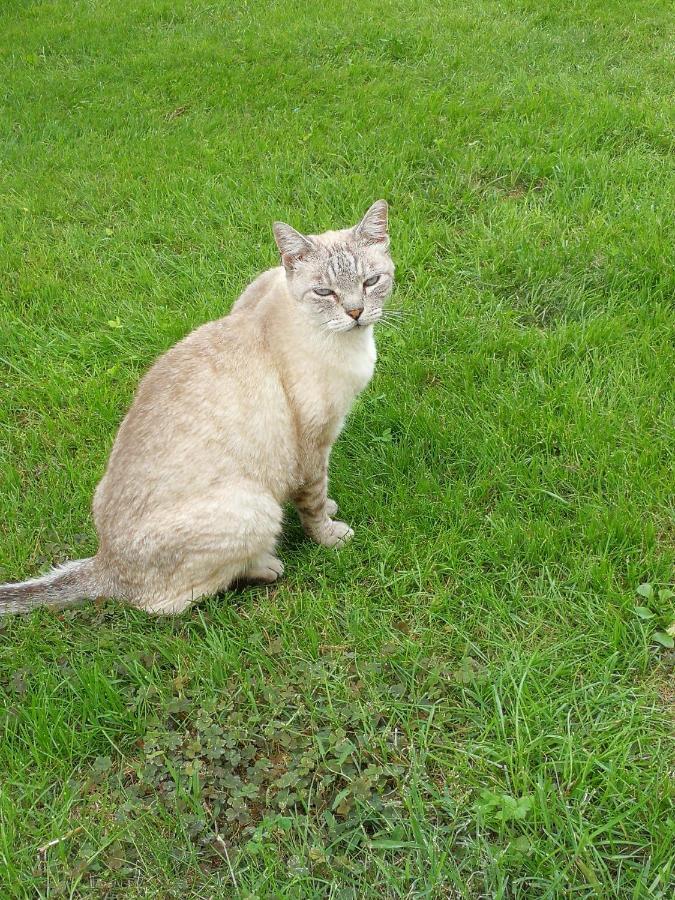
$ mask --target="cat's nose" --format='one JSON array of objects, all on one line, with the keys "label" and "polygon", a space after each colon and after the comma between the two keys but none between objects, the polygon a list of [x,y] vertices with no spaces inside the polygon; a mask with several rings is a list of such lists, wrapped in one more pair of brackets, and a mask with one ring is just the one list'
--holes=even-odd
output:
[{"label": "cat's nose", "polygon": [[363,311],[363,307],[359,307],[361,308],[357,308],[346,310],[347,314],[355,320],[358,320]]}]

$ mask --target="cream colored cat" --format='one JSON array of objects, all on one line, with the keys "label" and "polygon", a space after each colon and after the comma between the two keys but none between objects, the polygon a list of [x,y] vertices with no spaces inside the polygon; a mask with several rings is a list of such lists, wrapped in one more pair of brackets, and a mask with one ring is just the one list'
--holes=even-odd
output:
[{"label": "cream colored cat", "polygon": [[284,266],[264,272],[243,293],[228,316],[200,327],[160,358],[143,378],[134,401],[119,430],[105,474],[94,495],[93,512],[100,545],[94,557],[69,563],[41,578],[0,586],[0,613],[28,611],[38,605],[66,606],[94,596],[112,596],[156,614],[179,614],[199,598],[223,590],[239,579],[273,583],[284,570],[274,550],[282,525],[282,503],[294,501],[308,537],[329,548],[345,542],[354,534],[346,524],[333,518],[338,508],[327,496],[329,454],[355,397],[370,382],[376,358],[373,330],[393,285],[394,267],[388,251],[387,203],[376,201],[356,228],[305,237],[286,224],[275,222],[274,233]]}]

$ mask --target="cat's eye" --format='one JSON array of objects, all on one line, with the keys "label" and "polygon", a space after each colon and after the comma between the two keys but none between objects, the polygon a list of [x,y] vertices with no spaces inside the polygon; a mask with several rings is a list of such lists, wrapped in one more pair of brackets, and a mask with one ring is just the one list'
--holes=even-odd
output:
[{"label": "cat's eye", "polygon": [[314,293],[322,297],[332,296],[335,292],[331,289],[325,288],[314,288]]},{"label": "cat's eye", "polygon": [[363,281],[364,287],[370,287],[376,284],[380,280],[380,275],[374,275]]}]

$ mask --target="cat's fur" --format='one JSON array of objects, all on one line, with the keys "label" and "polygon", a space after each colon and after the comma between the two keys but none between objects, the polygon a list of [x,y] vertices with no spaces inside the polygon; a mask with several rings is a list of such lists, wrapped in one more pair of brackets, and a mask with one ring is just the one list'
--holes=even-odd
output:
[{"label": "cat's fur", "polygon": [[[159,359],[142,380],[133,403],[118,432],[106,472],[95,493],[92,509],[100,543],[96,556],[67,564],[38,579],[0,586],[0,613],[28,611],[38,605],[63,606],[96,596],[112,596],[156,614],[178,614],[200,597],[221,591],[240,579],[273,583],[284,569],[274,550],[282,525],[282,503],[294,501],[308,537],[326,546],[336,546],[352,537],[352,529],[333,518],[338,506],[326,497],[328,457],[354,399],[372,377],[376,356],[373,330],[393,283],[394,267],[388,251],[387,203],[378,200],[355,228],[306,237],[281,222],[273,228],[284,266],[264,272],[241,295],[228,316],[198,328]],[[377,274],[377,284],[364,287],[364,281]],[[319,297],[314,289],[334,291]]]}]

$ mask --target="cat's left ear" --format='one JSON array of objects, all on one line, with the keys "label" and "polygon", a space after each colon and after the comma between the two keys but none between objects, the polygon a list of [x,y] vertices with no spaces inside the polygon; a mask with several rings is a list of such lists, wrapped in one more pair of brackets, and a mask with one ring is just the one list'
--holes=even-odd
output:
[{"label": "cat's left ear", "polygon": [[354,229],[355,237],[359,240],[367,244],[383,244],[387,246],[389,242],[388,227],[388,205],[386,200],[382,199],[375,202],[369,209],[361,221]]},{"label": "cat's left ear", "polygon": [[310,240],[299,232],[286,223],[280,222],[273,223],[273,231],[276,243],[281,254],[282,261],[286,269],[293,269],[295,264],[314,250],[314,246]]}]

